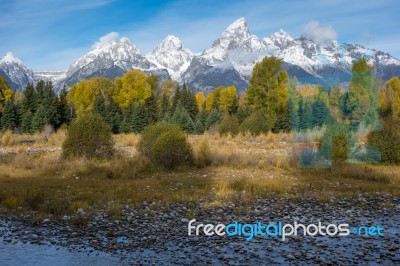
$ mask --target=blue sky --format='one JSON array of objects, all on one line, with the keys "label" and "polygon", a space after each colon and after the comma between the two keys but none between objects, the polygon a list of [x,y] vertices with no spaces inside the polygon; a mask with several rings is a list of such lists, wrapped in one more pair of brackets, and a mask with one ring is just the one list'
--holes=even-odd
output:
[{"label": "blue sky", "polygon": [[11,51],[33,70],[65,70],[68,65],[87,52],[99,38],[111,32],[118,32],[120,36],[126,36],[145,54],[153,50],[166,35],[173,34],[180,38],[185,46],[195,52],[200,52],[209,47],[228,25],[240,17],[246,17],[251,32],[261,38],[265,37],[282,28],[294,37],[300,37],[311,20],[336,33],[338,42],[357,43],[387,52],[400,59],[400,1],[392,0],[373,1],[321,0],[288,1],[280,0],[231,0],[227,1],[207,0],[156,1],[128,0],[81,0],[77,1],[65,0],[0,0],[0,56],[4,56],[6,52]]}]

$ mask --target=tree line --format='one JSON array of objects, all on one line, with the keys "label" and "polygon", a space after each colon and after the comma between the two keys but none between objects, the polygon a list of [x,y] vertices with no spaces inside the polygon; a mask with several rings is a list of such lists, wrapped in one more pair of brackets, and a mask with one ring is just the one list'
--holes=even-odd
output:
[{"label": "tree line", "polygon": [[[282,67],[282,61],[275,57],[266,57],[254,67],[247,90],[239,95],[234,85],[226,87],[220,86],[206,94],[200,92],[196,93],[184,83],[181,87],[176,81],[167,80],[160,83],[156,75],[148,75],[138,70],[129,71],[113,80],[107,78],[99,77],[83,80],[73,85],[69,90],[64,86],[57,95],[51,82],[40,81],[35,84],[29,83],[22,93],[11,91],[4,79],[0,77],[0,125],[3,130],[10,130],[22,133],[41,132],[46,125],[50,125],[55,129],[68,124],[76,117],[84,113],[91,112],[100,114],[114,133],[139,133],[148,125],[161,121],[165,121],[177,124],[189,134],[200,134],[218,124],[222,134],[228,133],[249,132],[253,134],[259,134],[267,131],[278,132],[300,131],[322,127],[339,116],[343,123],[353,123],[358,120],[366,125],[373,119],[366,109],[373,104],[379,104],[383,116],[400,117],[400,80],[394,77],[381,86],[374,76],[374,68],[363,59],[354,63],[352,80],[348,92],[337,86],[326,88],[298,83],[295,77],[290,78],[288,74]],[[374,95],[379,85],[380,96]],[[356,86],[364,86],[367,90],[361,90]],[[361,69],[364,76],[358,75]]]}]

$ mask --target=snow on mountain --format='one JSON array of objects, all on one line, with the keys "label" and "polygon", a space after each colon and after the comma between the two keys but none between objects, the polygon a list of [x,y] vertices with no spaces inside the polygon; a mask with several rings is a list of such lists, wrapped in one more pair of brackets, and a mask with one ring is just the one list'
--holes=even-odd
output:
[{"label": "snow on mountain", "polygon": [[183,72],[187,69],[191,62],[194,55],[190,50],[184,47],[180,39],[172,35],[168,35],[153,51],[145,56],[149,61],[154,64],[159,68],[163,69],[167,69],[172,79],[179,80]]},{"label": "snow on mountain", "polygon": [[212,47],[204,51],[200,56],[207,60],[208,64],[212,66],[223,65],[232,65],[240,72],[246,71],[246,65],[250,63],[254,66],[254,62],[258,59],[260,54],[264,54],[264,46],[257,36],[251,34],[246,21],[244,18],[240,18],[232,23],[221,35],[218,39],[214,41]]},{"label": "snow on mountain", "polygon": [[110,78],[123,75],[127,70],[138,69],[148,73],[155,73],[164,78],[168,78],[168,73],[165,69],[161,69],[141,55],[139,49],[125,37],[123,37],[118,40],[110,40],[110,41],[97,44],[92,51],[89,52],[70,65],[70,66],[66,72],[66,77],[60,82],[65,84],[70,85],[83,79],[98,76],[102,76]]},{"label": "snow on mountain", "polygon": [[5,77],[11,88],[16,89],[21,89],[26,86],[28,82],[34,81],[34,74],[32,70],[24,65],[21,60],[17,58],[9,51],[4,57],[0,59],[0,75]]},{"label": "snow on mountain", "polygon": [[61,81],[61,80],[66,78],[66,71],[40,71],[38,72],[34,72],[35,80],[39,80],[50,81],[54,84],[56,84]]},{"label": "snow on mountain", "polygon": [[43,79],[53,81],[59,88],[64,84],[70,86],[75,82],[96,76],[102,76],[110,78],[123,75],[127,70],[138,69],[145,72],[158,75],[161,80],[171,77],[180,82],[185,82],[194,89],[201,90],[208,90],[220,85],[225,86],[236,85],[240,91],[246,88],[248,79],[255,64],[260,61],[266,56],[277,56],[283,60],[283,66],[291,76],[297,75],[299,82],[320,83],[331,85],[337,83],[348,82],[351,77],[351,68],[354,61],[363,57],[376,66],[377,76],[385,81],[394,75],[400,75],[400,60],[386,53],[365,47],[358,44],[346,44],[331,40],[323,43],[317,43],[304,37],[294,38],[282,29],[261,40],[256,36],[252,35],[245,19],[241,18],[229,25],[213,43],[211,47],[205,50],[200,54],[195,54],[185,47],[177,37],[169,35],[150,53],[145,56],[141,55],[139,49],[125,37],[118,39],[118,33],[111,33],[97,42],[92,50],[77,60],[64,72],[40,72],[34,73],[10,53],[0,59],[0,75],[5,77],[12,87],[20,89],[26,86],[27,82]]}]

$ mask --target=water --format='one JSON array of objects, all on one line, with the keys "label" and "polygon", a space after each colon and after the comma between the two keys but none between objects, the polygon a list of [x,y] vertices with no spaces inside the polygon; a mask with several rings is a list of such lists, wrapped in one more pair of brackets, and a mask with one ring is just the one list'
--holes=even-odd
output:
[{"label": "water", "polygon": [[76,251],[70,251],[66,249],[49,245],[38,245],[19,242],[11,244],[5,244],[0,237],[0,264],[4,266],[13,265],[42,265],[40,266],[53,265],[61,266],[66,265],[121,265],[119,258],[103,252],[99,252],[95,251],[89,254]]},{"label": "water", "polygon": [[[35,244],[25,243],[13,236],[12,222],[0,221],[0,265],[58,265],[119,265],[140,264],[148,265],[155,264],[174,265],[207,264],[221,264],[218,254],[222,254],[234,265],[269,263],[270,264],[288,264],[284,256],[288,254],[294,255],[298,252],[305,251],[305,253],[313,252],[319,256],[323,261],[339,255],[347,260],[352,260],[356,254],[366,253],[359,258],[371,264],[376,264],[376,260],[392,245],[399,247],[399,235],[400,217],[395,215],[388,217],[374,218],[372,224],[381,224],[385,229],[385,238],[377,237],[365,238],[352,235],[342,238],[318,237],[319,243],[325,246],[320,247],[314,243],[308,243],[307,237],[300,241],[290,239],[286,242],[282,242],[278,239],[256,238],[251,241],[234,238],[225,245],[220,245],[221,252],[217,254],[213,249],[206,247],[200,247],[197,242],[187,243],[179,247],[175,242],[168,242],[159,250],[140,248],[125,252],[114,254],[99,251],[89,247],[76,247],[72,250],[45,242],[46,244]],[[400,262],[400,254],[394,253],[381,258],[381,263],[391,264]],[[129,239],[122,236],[117,238],[117,243],[129,244]],[[371,224],[371,218],[361,219],[360,223]],[[313,261],[301,261],[299,265],[307,265]],[[268,244],[272,247],[271,251],[267,249]],[[369,246],[368,251],[365,250],[364,246]],[[237,252],[238,249],[245,252]],[[247,260],[243,260],[246,256]]]}]

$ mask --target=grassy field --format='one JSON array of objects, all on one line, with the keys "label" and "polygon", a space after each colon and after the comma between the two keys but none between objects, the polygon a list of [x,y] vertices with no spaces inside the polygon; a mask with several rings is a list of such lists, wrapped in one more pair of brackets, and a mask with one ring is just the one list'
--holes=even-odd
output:
[{"label": "grassy field", "polygon": [[[109,211],[117,213],[122,204],[135,204],[145,201],[160,201],[164,202],[177,201],[190,202],[202,200],[205,207],[214,208],[227,201],[238,201],[251,204],[252,200],[258,196],[274,195],[297,198],[310,197],[323,201],[329,201],[335,198],[355,197],[362,193],[366,194],[385,193],[393,195],[400,195],[400,166],[343,164],[331,169],[302,169],[297,166],[296,157],[303,148],[317,145],[315,141],[303,142],[296,141],[291,134],[268,134],[256,137],[251,136],[221,137],[217,135],[188,136],[196,155],[201,156],[198,151],[201,142],[207,141],[210,148],[209,154],[213,164],[204,168],[190,167],[168,170],[152,165],[139,155],[135,149],[139,136],[132,134],[114,135],[117,156],[110,161],[92,161],[81,159],[67,161],[60,158],[62,142],[66,134],[61,130],[45,138],[42,134],[32,135],[15,135],[8,132],[2,134],[0,150],[0,206],[7,210],[34,211],[45,214],[61,215],[74,212],[80,208],[87,209],[90,205],[103,208],[113,202]],[[309,132],[317,137],[318,132]]]}]

